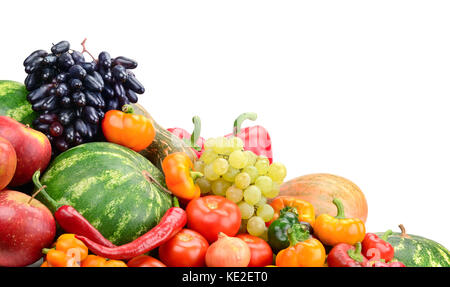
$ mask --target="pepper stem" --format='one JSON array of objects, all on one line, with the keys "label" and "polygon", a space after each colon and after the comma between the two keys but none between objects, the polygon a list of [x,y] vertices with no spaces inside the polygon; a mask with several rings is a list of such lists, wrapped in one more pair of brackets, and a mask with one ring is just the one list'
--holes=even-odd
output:
[{"label": "pepper stem", "polygon": [[129,114],[133,114],[134,112],[134,110],[132,106],[128,104],[124,105],[122,107],[122,112]]},{"label": "pepper stem", "polygon": [[361,253],[362,247],[361,242],[359,242],[355,244],[354,249],[349,249],[347,252],[349,256],[349,257],[358,262],[363,262],[363,257]]},{"label": "pepper stem", "polygon": [[198,139],[199,139],[201,130],[201,122],[200,117],[196,116],[195,115],[192,119],[192,121],[194,125],[194,129],[191,135],[190,142],[190,146],[196,150],[199,151],[201,151],[201,147],[200,147],[196,144]]},{"label": "pepper stem", "polygon": [[178,199],[176,196],[173,196],[173,201],[172,199],[173,203],[173,206],[176,207],[180,207]]},{"label": "pepper stem", "polygon": [[244,113],[239,116],[238,117],[234,122],[233,135],[236,136],[240,132],[242,123],[246,120],[250,120],[255,121],[257,118],[257,114],[255,113],[247,112],[249,113]]},{"label": "pepper stem", "polygon": [[195,180],[200,177],[203,177],[203,174],[200,172],[194,171],[190,171],[190,175],[192,178],[195,183]]},{"label": "pepper stem", "polygon": [[283,207],[285,208],[281,209],[280,213],[280,217],[281,217],[286,213],[288,212],[293,213],[297,215],[298,215],[297,209],[291,206],[287,206],[289,207]]},{"label": "pepper stem", "polygon": [[310,239],[310,235],[309,231],[308,231],[303,228],[302,228],[301,224],[294,224],[288,231],[287,233],[290,244],[290,246],[294,246],[299,242],[300,242],[307,240],[309,237]]},{"label": "pepper stem", "polygon": [[385,241],[387,241],[388,238],[391,234],[392,236],[393,231],[389,229],[390,230],[388,230],[382,235],[381,239]]},{"label": "pepper stem", "polygon": [[38,170],[33,174],[32,179],[32,180],[35,186],[38,190],[37,191],[33,196],[32,198],[38,194],[41,194],[42,196],[45,200],[49,204],[51,209],[55,212],[61,205],[60,205],[52,198],[49,195],[45,190],[46,186],[43,186],[39,180],[40,174],[40,170]]},{"label": "pepper stem", "polygon": [[335,198],[333,199],[333,203],[337,208],[337,215],[334,217],[337,219],[342,219],[346,218],[345,215],[344,210],[344,206],[341,200],[337,198]]}]

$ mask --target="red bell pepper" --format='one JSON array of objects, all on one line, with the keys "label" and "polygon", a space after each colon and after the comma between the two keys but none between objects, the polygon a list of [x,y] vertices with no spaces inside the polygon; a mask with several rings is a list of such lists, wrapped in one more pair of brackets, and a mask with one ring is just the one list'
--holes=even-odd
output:
[{"label": "red bell pepper", "polygon": [[181,128],[170,128],[167,130],[184,141],[191,147],[199,159],[204,150],[204,145],[205,139],[201,137],[200,136],[201,126],[201,122],[199,117],[198,116],[194,116],[192,120],[194,124],[194,130],[192,134],[189,133],[185,130]]},{"label": "red bell pepper", "polygon": [[380,239],[376,234],[371,233],[367,233],[364,238],[362,242],[362,254],[368,259],[374,261],[378,261],[381,259],[387,262],[391,261],[394,257],[394,249],[392,245],[386,241],[387,237],[392,234],[392,230],[387,230]]},{"label": "red bell pepper", "polygon": [[242,122],[248,119],[254,121],[257,117],[256,113],[243,113],[235,120],[233,133],[225,136],[226,138],[230,137],[235,136],[240,138],[244,143],[244,149],[253,152],[257,155],[266,156],[271,164],[273,161],[273,156],[272,152],[271,139],[269,134],[265,128],[259,125],[245,128],[241,129]]},{"label": "red bell pepper", "polygon": [[368,261],[365,266],[366,267],[407,267],[401,262],[397,261],[388,263],[381,261]]},{"label": "red bell pepper", "polygon": [[367,258],[364,257],[361,253],[361,244],[359,241],[355,246],[345,243],[340,243],[334,246],[328,255],[327,259],[327,263],[329,267],[363,267],[367,266],[368,262]]}]

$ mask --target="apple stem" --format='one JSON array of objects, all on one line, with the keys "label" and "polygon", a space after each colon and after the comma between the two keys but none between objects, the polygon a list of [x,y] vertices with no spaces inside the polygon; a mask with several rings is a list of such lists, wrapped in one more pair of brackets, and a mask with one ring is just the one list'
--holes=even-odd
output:
[{"label": "apple stem", "polygon": [[31,197],[27,203],[30,204],[37,194],[38,194],[48,186],[44,185],[40,187],[37,191],[33,193]]}]

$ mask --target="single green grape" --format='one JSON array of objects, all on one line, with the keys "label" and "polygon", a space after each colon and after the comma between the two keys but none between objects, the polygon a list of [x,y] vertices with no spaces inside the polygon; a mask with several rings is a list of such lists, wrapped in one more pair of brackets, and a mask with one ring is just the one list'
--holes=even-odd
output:
[{"label": "single green grape", "polygon": [[270,199],[270,198],[274,198],[279,195],[280,189],[280,184],[276,182],[273,182],[272,188],[271,191],[263,195],[266,197]]},{"label": "single green grape", "polygon": [[257,207],[259,207],[267,203],[267,198],[265,196],[261,196],[261,199],[254,205]]},{"label": "single green grape", "polygon": [[211,163],[216,159],[218,158],[218,154],[211,150],[205,150],[202,155],[200,159],[202,161],[206,164],[210,164]]},{"label": "single green grape", "polygon": [[244,172],[240,172],[242,173],[237,174],[235,178],[235,184],[237,188],[243,189],[247,188],[250,184],[251,180],[250,175]]},{"label": "single green grape", "polygon": [[203,161],[199,160],[198,160],[194,162],[194,169],[195,171],[203,173],[204,172],[204,168],[205,164]]},{"label": "single green grape", "polygon": [[247,230],[249,234],[255,236],[262,236],[266,228],[264,220],[260,217],[258,216],[254,216],[250,218],[247,223]]},{"label": "single green grape", "polygon": [[287,171],[285,166],[281,163],[272,163],[269,168],[268,171],[268,176],[272,178],[272,180],[277,182],[282,183],[284,180],[287,174]]},{"label": "single green grape", "polygon": [[214,172],[218,175],[222,175],[226,173],[228,169],[229,165],[227,160],[223,158],[216,158],[212,163]]},{"label": "single green grape", "polygon": [[255,164],[256,169],[257,168],[259,175],[266,175],[268,171],[270,164],[269,160],[265,157],[261,157],[261,155],[257,160]]},{"label": "single green grape", "polygon": [[214,195],[225,196],[227,190],[231,185],[232,184],[222,179],[218,179],[211,184],[211,188],[212,192]]},{"label": "single green grape", "polygon": [[261,192],[259,188],[254,185],[252,185],[250,186],[244,190],[244,201],[251,205],[255,205],[257,203],[261,200]]},{"label": "single green grape", "polygon": [[256,179],[255,184],[261,191],[264,196],[267,194],[271,194],[270,193],[273,187],[273,182],[271,178],[267,176],[260,176]]},{"label": "single green grape", "polygon": [[199,187],[202,194],[209,194],[207,193],[211,192],[211,185],[210,181],[208,181],[205,177],[201,177],[196,180],[196,183]]},{"label": "single green grape", "polygon": [[258,178],[259,174],[256,168],[256,167],[247,165],[243,170],[243,172],[245,172],[250,175],[251,181],[250,181],[252,184],[255,183],[256,179]]},{"label": "single green grape", "polygon": [[254,213],[254,207],[251,205],[243,201],[241,201],[241,202],[237,204],[240,210],[241,214],[241,218],[244,219],[248,219],[252,217]]},{"label": "single green grape", "polygon": [[273,219],[274,213],[274,209],[269,204],[265,204],[259,207],[258,206],[257,213],[255,213],[265,221],[263,222],[268,222]]},{"label": "single green grape", "polygon": [[227,139],[223,137],[220,137],[216,138],[216,144],[213,148],[214,151],[218,154],[226,154],[227,144]]},{"label": "single green grape", "polygon": [[237,203],[241,201],[243,197],[243,191],[235,186],[233,185],[226,190],[226,198],[231,201],[235,203]]},{"label": "single green grape", "polygon": [[214,181],[218,179],[219,179],[220,176],[215,173],[212,164],[207,164],[204,169],[204,176],[210,181]]},{"label": "single green grape", "polygon": [[204,146],[205,151],[208,151],[213,150],[213,149],[216,144],[216,139],[214,138],[210,138],[205,141]]},{"label": "single green grape", "polygon": [[244,143],[241,138],[237,137],[232,137],[229,139],[231,144],[232,148],[233,151],[238,150],[242,150],[244,147]]},{"label": "single green grape", "polygon": [[240,172],[240,170],[232,167],[233,166],[228,166],[228,169],[226,173],[222,175],[222,178],[229,182],[233,183],[235,182],[235,178]]},{"label": "single green grape", "polygon": [[244,151],[245,156],[246,154],[247,160],[247,166],[251,166],[255,165],[256,162],[258,157],[256,154],[251,151]]},{"label": "single green grape", "polygon": [[247,158],[243,152],[244,151],[238,150],[234,151],[229,155],[229,164],[233,167],[239,169],[240,169],[244,168],[247,164]]}]

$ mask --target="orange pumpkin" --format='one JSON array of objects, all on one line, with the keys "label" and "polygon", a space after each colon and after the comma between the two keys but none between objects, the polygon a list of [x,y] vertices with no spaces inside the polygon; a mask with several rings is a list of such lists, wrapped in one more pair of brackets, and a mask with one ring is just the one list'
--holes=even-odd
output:
[{"label": "orange pumpkin", "polygon": [[330,174],[311,174],[309,175],[301,176],[286,182],[281,185],[279,195],[288,196],[295,196],[310,203],[314,206],[316,216],[323,214],[329,214],[336,217],[337,211],[336,207],[332,202],[334,197],[340,198],[343,204],[345,213],[348,218],[358,218],[365,222],[368,214],[368,207],[366,199],[364,195],[358,186],[349,180],[342,177]]}]

